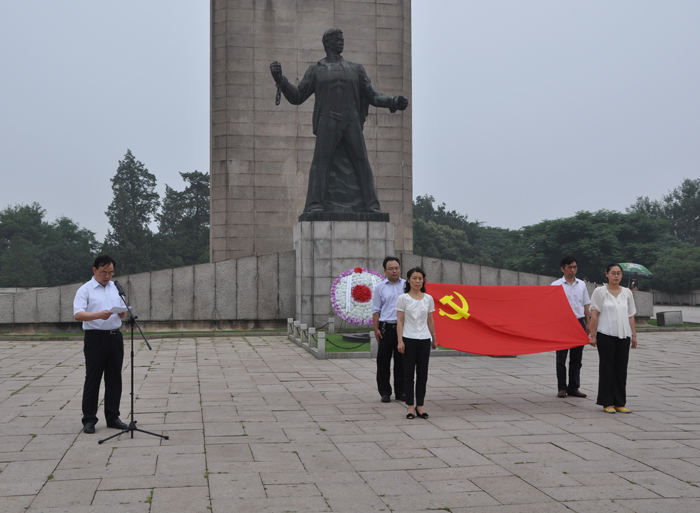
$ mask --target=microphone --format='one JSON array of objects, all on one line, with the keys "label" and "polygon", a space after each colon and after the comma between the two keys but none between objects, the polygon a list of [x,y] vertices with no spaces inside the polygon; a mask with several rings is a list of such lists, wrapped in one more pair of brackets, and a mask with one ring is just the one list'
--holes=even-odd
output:
[{"label": "microphone", "polygon": [[117,289],[120,296],[125,296],[125,293],[122,287],[119,283],[118,281],[115,281],[113,282]]}]

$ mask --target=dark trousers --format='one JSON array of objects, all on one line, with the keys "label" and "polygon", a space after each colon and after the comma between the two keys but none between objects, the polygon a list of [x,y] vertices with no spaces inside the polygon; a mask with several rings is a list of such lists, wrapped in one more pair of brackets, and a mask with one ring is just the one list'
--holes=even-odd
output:
[{"label": "dark trousers", "polygon": [[83,425],[87,423],[97,423],[97,416],[100,384],[104,374],[105,388],[104,408],[105,418],[108,423],[116,419],[121,415],[119,409],[122,390],[122,369],[124,353],[123,338],[121,332],[117,331],[111,335],[109,331],[89,330],[84,333],[84,352],[86,364],[86,375],[82,399]]},{"label": "dark trousers", "polygon": [[404,374],[403,355],[398,352],[398,342],[397,338],[396,325],[379,322],[379,328],[382,334],[381,340],[378,340],[377,365],[377,375],[376,379],[379,393],[382,396],[391,396],[392,392],[392,388],[390,383],[391,371],[391,359],[394,358],[394,389],[396,396],[404,395]]},{"label": "dark trousers", "polygon": [[599,384],[596,404],[604,406],[611,406],[624,407],[626,403],[626,383],[630,346],[631,342],[629,337],[622,339],[606,335],[598,332],[596,336],[599,359]]},{"label": "dark trousers", "polygon": [[[580,370],[582,366],[582,360],[583,352],[585,345],[573,348],[556,351],[556,368],[557,374],[558,390],[566,390],[568,394],[575,391],[580,388]],[[570,352],[569,369],[568,373],[569,381],[567,387],[567,380],[566,359]],[[578,319],[584,330],[586,329],[585,322],[585,318]]]},{"label": "dark trousers", "polygon": [[415,374],[415,398],[416,406],[423,406],[425,396],[428,377],[428,370],[431,347],[431,343],[430,339],[426,339],[422,340],[403,337],[403,341],[405,346],[404,356],[404,388],[406,399],[405,403],[409,406],[414,404],[414,372]]}]

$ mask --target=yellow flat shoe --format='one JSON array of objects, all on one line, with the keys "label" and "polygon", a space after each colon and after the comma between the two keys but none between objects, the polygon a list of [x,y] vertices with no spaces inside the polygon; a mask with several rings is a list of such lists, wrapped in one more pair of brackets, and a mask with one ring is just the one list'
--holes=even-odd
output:
[{"label": "yellow flat shoe", "polygon": [[604,412],[607,413],[616,413],[616,408],[611,406],[609,407],[604,407]]},{"label": "yellow flat shoe", "polygon": [[614,407],[614,410],[620,413],[631,413],[631,410],[625,407]]}]

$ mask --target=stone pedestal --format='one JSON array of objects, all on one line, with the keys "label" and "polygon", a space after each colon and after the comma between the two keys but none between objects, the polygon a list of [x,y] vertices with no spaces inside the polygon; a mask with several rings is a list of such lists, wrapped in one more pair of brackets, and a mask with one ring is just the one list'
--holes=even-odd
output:
[{"label": "stone pedestal", "polygon": [[[394,226],[391,222],[369,221],[301,221],[294,226],[294,245],[296,256],[296,319],[305,324],[319,328],[328,322],[328,318],[335,315],[330,300],[330,290],[333,280],[343,271],[357,267],[363,267],[383,273],[382,261],[388,255],[393,255],[395,251],[394,238]],[[336,317],[336,326],[340,327],[342,320]]]}]

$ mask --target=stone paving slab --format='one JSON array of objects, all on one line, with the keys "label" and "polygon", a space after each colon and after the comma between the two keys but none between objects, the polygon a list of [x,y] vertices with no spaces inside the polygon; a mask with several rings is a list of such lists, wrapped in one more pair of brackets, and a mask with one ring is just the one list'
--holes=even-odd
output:
[{"label": "stone paving slab", "polygon": [[[339,512],[444,510],[455,513],[666,512],[697,511],[700,497],[700,332],[641,333],[639,349],[631,352],[628,387],[630,415],[606,415],[595,403],[598,358],[595,349],[585,348],[581,385],[590,397],[557,399],[554,354],[525,355],[517,358],[449,357],[431,359],[426,406],[430,419],[407,420],[402,403],[382,404],[376,391],[375,362],[369,359],[318,360],[282,336],[210,337],[152,340],[153,351],[138,343],[134,368],[136,419],[140,428],[171,437],[165,440],[142,433],[123,435],[99,445],[96,441],[115,433],[100,419],[96,436],[80,432],[80,408],[84,367],[81,341],[20,342],[0,340],[0,509],[1,513],[174,512]],[[129,422],[129,371],[125,364],[122,419]]]}]

